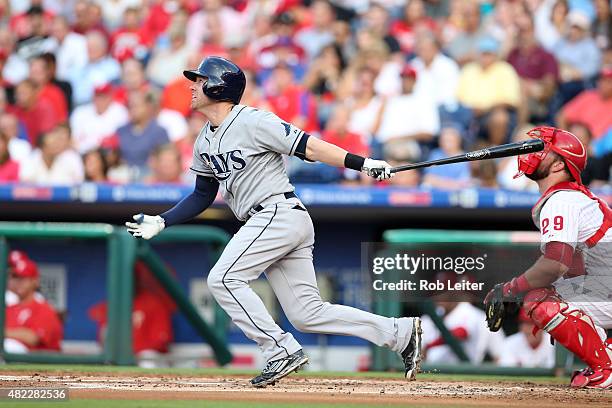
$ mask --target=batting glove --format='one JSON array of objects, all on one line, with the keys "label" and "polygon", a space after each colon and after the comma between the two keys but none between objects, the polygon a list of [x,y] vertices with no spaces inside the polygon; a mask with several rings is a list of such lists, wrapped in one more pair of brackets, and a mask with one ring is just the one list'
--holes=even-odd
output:
[{"label": "batting glove", "polygon": [[141,213],[133,216],[133,219],[137,222],[126,222],[125,224],[129,233],[130,233],[135,237],[140,237],[147,240],[150,239],[160,233],[165,227],[165,220],[160,216],[155,216],[145,215]]},{"label": "batting glove", "polygon": [[385,161],[377,160],[366,158],[361,171],[365,173],[369,176],[374,178],[378,180],[384,180],[389,179],[395,175],[394,173],[391,173],[392,166]]}]

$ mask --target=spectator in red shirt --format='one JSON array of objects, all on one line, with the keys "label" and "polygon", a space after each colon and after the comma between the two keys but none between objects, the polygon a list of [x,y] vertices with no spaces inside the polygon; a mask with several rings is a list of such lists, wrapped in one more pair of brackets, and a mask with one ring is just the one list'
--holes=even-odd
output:
[{"label": "spectator in red shirt", "polygon": [[0,133],[0,184],[10,182],[18,182],[19,178],[19,163],[13,160],[12,159],[9,152],[9,137],[3,133]]},{"label": "spectator in red shirt", "polygon": [[39,284],[39,273],[37,265],[24,252],[12,250],[9,255],[8,263],[9,269],[9,286],[19,299],[19,303],[6,307],[5,340],[5,350],[11,352],[26,352],[34,350],[60,351],[60,343],[63,337],[63,331],[61,323],[56,312],[50,304],[36,295]]},{"label": "spectator in red shirt", "polygon": [[30,79],[26,79],[17,85],[15,95],[16,99],[15,114],[23,123],[26,129],[27,135],[31,145],[35,146],[41,134],[52,129],[60,123],[61,119],[57,117],[55,108],[48,99],[39,99],[36,83]]},{"label": "spectator in red shirt", "polygon": [[117,30],[112,33],[110,40],[110,48],[112,56],[116,59],[121,60],[127,55],[137,55],[142,58],[147,52],[146,46],[152,43],[151,39],[146,37],[145,33],[141,26],[142,20],[141,9],[137,7],[128,7],[123,14],[123,24]]},{"label": "spectator in red shirt", "polygon": [[[171,319],[172,313],[176,310],[176,306],[152,275],[148,267],[143,262],[139,261],[135,264],[134,270],[135,274],[133,307],[132,312],[132,332],[133,350],[139,360],[139,366],[144,367],[152,367],[157,366],[153,360],[158,360],[160,353],[166,353],[173,338]],[[106,335],[107,319],[107,302],[101,302],[91,307],[88,312],[90,318],[98,324],[98,331],[99,341],[103,343]]]},{"label": "spectator in red shirt", "polygon": [[292,70],[287,64],[281,63],[275,67],[269,80],[270,82],[271,93],[268,98],[272,111],[282,119],[293,124],[308,133],[318,132],[319,128],[316,103],[312,95],[306,90],[295,82]]},{"label": "spectator in red shirt", "polygon": [[398,41],[403,52],[409,54],[413,52],[416,42],[416,34],[421,30],[436,31],[436,22],[427,16],[425,10],[425,2],[422,0],[409,0],[404,8],[403,12],[402,19],[396,21],[391,25],[390,33]]},{"label": "spectator in red shirt", "polygon": [[559,76],[559,68],[555,57],[539,45],[535,36],[534,24],[530,17],[525,17],[516,22],[518,29],[515,41],[515,47],[509,52],[508,61],[514,68],[520,77],[522,91],[527,100],[526,111],[522,115],[521,122],[529,121],[535,123],[547,120],[550,100],[556,89]]},{"label": "spectator in red shirt", "polygon": [[557,117],[557,123],[558,127],[565,128],[574,123],[579,122],[588,126],[595,141],[603,136],[612,125],[612,67],[605,67],[601,69],[596,89],[585,90],[578,95],[564,106]]},{"label": "spectator in red shirt", "polygon": [[62,122],[66,121],[68,117],[68,105],[64,94],[58,86],[52,83],[52,72],[47,60],[42,55],[34,57],[30,61],[30,79],[36,84],[38,91],[38,100],[47,100],[54,110],[54,114],[59,121]]}]

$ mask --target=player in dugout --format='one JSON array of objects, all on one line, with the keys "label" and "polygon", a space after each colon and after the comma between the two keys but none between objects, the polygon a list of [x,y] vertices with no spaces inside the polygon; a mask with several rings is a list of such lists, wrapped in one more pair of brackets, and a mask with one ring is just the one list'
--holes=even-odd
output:
[{"label": "player in dugout", "polygon": [[586,167],[587,151],[578,138],[568,131],[551,127],[537,127],[528,132],[529,137],[541,139],[546,144],[543,151],[518,157],[519,171],[515,177],[524,175],[537,182],[542,196],[532,210],[533,221],[540,230],[542,256],[521,275],[508,282],[496,285],[485,298],[488,327],[493,331],[499,330],[504,319],[517,312],[521,303],[525,313],[538,329],[548,332],[552,338],[586,363],[588,367],[572,374],[571,387],[607,389],[612,388],[612,339],[608,339],[606,330],[612,328],[612,229],[612,211],[605,202],[589,191],[581,182],[581,172]]},{"label": "player in dugout", "polygon": [[8,265],[8,271],[9,275],[8,288],[16,297],[16,303],[6,306],[5,335],[4,346],[5,352],[16,353],[27,353],[31,351],[60,351],[60,343],[63,338],[63,328],[55,309],[37,292],[39,285],[39,273],[37,264],[21,251],[13,250],[9,252]]}]

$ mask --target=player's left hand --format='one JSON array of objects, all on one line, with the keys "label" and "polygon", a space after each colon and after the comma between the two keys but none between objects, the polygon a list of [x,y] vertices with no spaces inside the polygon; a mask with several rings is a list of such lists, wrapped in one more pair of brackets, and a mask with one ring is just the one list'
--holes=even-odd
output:
[{"label": "player's left hand", "polygon": [[165,227],[165,220],[160,216],[153,216],[142,214],[133,215],[133,219],[137,222],[126,222],[125,224],[129,233],[130,233],[135,237],[140,237],[147,240],[150,239],[160,233]]},{"label": "player's left hand", "polygon": [[492,290],[486,295],[484,302],[487,325],[490,331],[497,332],[501,327],[506,318],[513,318],[520,311],[522,294],[514,293],[510,290],[511,282],[506,283],[496,284]]},{"label": "player's left hand", "polygon": [[389,179],[395,175],[395,173],[391,173],[392,166],[385,161],[379,160],[374,160],[366,157],[361,171],[378,180],[384,180]]}]

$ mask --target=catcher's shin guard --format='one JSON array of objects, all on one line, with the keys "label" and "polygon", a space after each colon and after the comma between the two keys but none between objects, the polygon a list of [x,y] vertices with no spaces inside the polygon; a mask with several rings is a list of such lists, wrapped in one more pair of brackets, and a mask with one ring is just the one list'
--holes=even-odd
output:
[{"label": "catcher's shin guard", "polygon": [[601,338],[591,318],[580,310],[572,308],[558,295],[554,288],[538,288],[527,293],[524,299],[524,307],[527,314],[538,328],[547,332],[558,342],[569,350],[595,370],[612,369],[612,352]]}]

